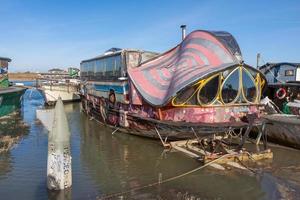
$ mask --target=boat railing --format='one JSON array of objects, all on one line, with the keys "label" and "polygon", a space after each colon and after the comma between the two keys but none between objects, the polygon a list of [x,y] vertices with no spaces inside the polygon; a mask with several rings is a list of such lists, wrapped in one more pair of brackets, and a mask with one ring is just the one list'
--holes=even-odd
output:
[{"label": "boat railing", "polygon": [[36,87],[42,89],[42,90],[49,89],[51,92],[52,90],[59,91],[63,91],[70,92],[79,91],[79,89],[80,81],[74,77],[66,76],[59,76],[55,77],[41,77],[37,79],[36,80]]}]

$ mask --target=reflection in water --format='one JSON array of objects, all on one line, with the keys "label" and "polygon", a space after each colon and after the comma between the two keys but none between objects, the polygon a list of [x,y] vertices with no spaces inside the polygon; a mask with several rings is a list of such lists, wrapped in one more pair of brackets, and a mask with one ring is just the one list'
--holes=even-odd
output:
[{"label": "reflection in water", "polygon": [[[158,141],[129,135],[118,132],[112,135],[113,130],[88,119],[85,114],[80,112],[79,104],[65,104],[65,109],[69,123],[71,135],[72,169],[73,180],[72,189],[68,192],[58,192],[48,191],[46,183],[47,149],[48,132],[40,123],[36,123],[35,109],[43,105],[43,101],[40,94],[35,91],[27,91],[25,95],[23,117],[23,121],[30,125],[29,133],[19,141],[17,147],[6,153],[0,154],[0,197],[4,199],[92,199],[110,194],[115,193],[150,184],[158,181],[160,172],[163,180],[178,175],[198,167],[200,163],[177,152],[171,152],[163,153],[163,149]],[[209,167],[184,177],[164,184],[131,192],[125,195],[125,199],[221,199],[277,199],[281,198],[294,199],[300,199],[298,194],[300,183],[300,156],[299,151],[272,147],[274,154],[273,162],[261,165],[254,166],[258,171],[257,175],[246,171],[234,170],[218,171]],[[15,134],[21,128],[16,128]]]},{"label": "reflection in water", "polygon": [[13,166],[12,164],[12,160],[10,155],[10,151],[24,136],[28,135],[29,131],[29,126],[25,123],[23,122],[22,117],[22,113],[20,112],[16,112],[12,114],[1,118],[0,119],[0,178],[4,176],[7,173],[11,171]]},{"label": "reflection in water", "polygon": [[[151,140],[133,136],[125,135],[121,133],[111,134],[112,130],[87,119],[84,115],[81,122],[84,130],[81,140],[81,153],[82,162],[89,170],[93,179],[101,190],[100,196],[123,191],[153,183],[158,181],[159,173],[161,173],[163,180],[183,173],[199,166],[199,163],[178,153],[174,153],[162,154],[162,148],[158,141]],[[144,189],[139,191],[135,191],[129,194],[130,198],[154,198],[158,197],[170,199],[176,198],[179,196],[189,195],[194,197],[227,199],[228,198],[238,198],[242,195],[247,199],[251,199],[264,196],[264,192],[260,188],[259,184],[254,176],[233,171],[219,172],[208,168],[177,180],[161,185]]]},{"label": "reflection in water", "polygon": [[71,200],[72,198],[71,193],[72,195],[72,188],[68,188],[66,189],[58,191],[48,190],[47,189],[48,193],[48,199],[59,200]]},{"label": "reflection in water", "polygon": [[17,113],[0,118],[0,153],[9,151],[13,146],[16,143],[24,136],[28,134],[29,130],[29,128],[27,124],[23,122],[21,113],[19,112],[15,112]]},{"label": "reflection in water", "polygon": [[10,172],[12,167],[12,163],[11,159],[10,154],[9,152],[4,152],[6,153],[1,153],[0,156],[0,179],[5,177],[6,174]]}]

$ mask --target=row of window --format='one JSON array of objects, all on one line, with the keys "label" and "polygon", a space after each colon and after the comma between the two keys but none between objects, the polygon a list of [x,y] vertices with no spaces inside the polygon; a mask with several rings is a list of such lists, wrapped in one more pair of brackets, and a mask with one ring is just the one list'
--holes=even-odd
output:
[{"label": "row of window", "polygon": [[[158,53],[143,51],[125,51],[125,53],[120,54],[111,56],[104,58],[99,58],[98,60],[86,61],[82,62],[81,65],[81,76],[90,80],[101,80],[116,79],[117,77],[124,76],[126,72],[121,72],[124,70],[128,68],[132,68],[136,67],[142,63],[158,55]],[[126,59],[126,64],[125,62]]]},{"label": "row of window", "polygon": [[257,103],[260,96],[262,82],[259,74],[253,70],[249,68],[242,67],[238,67],[232,70],[227,70],[216,74],[203,81],[200,81],[199,84],[194,85],[180,92],[173,100],[173,106],[192,105],[213,105],[249,103]]},{"label": "row of window", "polygon": [[121,55],[116,55],[118,56],[113,56],[104,58],[97,60],[88,61],[81,63],[81,76],[86,77],[91,77],[95,76],[99,77],[104,76],[114,76],[119,77],[121,76],[122,62]]}]

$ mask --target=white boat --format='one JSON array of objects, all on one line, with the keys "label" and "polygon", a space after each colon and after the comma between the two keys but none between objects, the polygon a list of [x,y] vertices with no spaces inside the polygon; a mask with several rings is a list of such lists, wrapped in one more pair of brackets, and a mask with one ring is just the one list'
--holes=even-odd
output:
[{"label": "white boat", "polygon": [[70,77],[67,76],[67,74],[59,74],[61,75],[53,74],[43,74],[44,76],[37,81],[37,89],[43,94],[45,101],[46,104],[50,105],[54,105],[56,101],[57,101],[59,97],[65,102],[79,101],[80,99],[79,91],[80,87],[80,81],[77,79]]}]

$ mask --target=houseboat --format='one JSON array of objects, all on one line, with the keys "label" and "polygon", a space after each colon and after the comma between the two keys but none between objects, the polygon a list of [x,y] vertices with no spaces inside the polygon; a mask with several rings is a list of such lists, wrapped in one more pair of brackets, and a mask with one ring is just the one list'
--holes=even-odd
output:
[{"label": "houseboat", "polygon": [[48,105],[54,105],[60,96],[64,102],[68,102],[79,101],[80,99],[79,91],[80,87],[79,73],[79,69],[75,68],[70,68],[66,71],[59,69],[52,69],[47,72],[49,73],[41,73],[41,77],[36,81],[37,88],[43,95],[45,100],[45,104]]},{"label": "houseboat", "polygon": [[280,63],[268,63],[260,67],[259,68],[266,78],[268,82],[268,86],[264,95],[270,99],[276,104],[273,106],[277,107],[276,111],[271,114],[264,117],[267,121],[265,128],[265,131],[268,136],[269,140],[275,143],[295,148],[300,149],[300,63],[294,63],[282,62]]},{"label": "houseboat", "polygon": [[22,97],[25,91],[25,88],[19,87],[15,87],[11,86],[8,77],[8,63],[12,60],[9,58],[0,57],[0,117],[10,114],[17,110],[21,108]]},{"label": "houseboat", "polygon": [[113,48],[102,55],[91,59],[83,60],[81,64],[82,102],[83,111],[96,120],[115,128],[120,131],[140,136],[155,138],[175,140],[191,138],[195,138],[195,134],[200,137],[204,137],[234,129],[245,128],[245,117],[250,114],[259,116],[263,109],[260,103],[261,94],[266,84],[266,80],[261,72],[243,62],[240,49],[235,39],[230,33],[221,31],[217,32],[197,30],[186,36],[179,45],[162,54],[146,51],[130,49],[121,49]]},{"label": "houseboat", "polygon": [[268,82],[268,87],[265,94],[267,96],[274,102],[283,113],[287,114],[291,114],[300,115],[300,63],[293,63],[283,62],[281,63],[268,63],[264,65],[259,67],[259,69],[265,76]]}]

